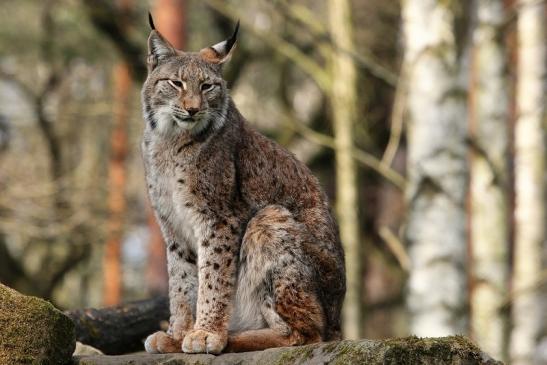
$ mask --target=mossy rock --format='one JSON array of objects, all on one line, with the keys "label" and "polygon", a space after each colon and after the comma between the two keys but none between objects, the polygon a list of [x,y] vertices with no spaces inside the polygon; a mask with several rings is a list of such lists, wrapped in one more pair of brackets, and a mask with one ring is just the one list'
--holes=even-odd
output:
[{"label": "mossy rock", "polygon": [[70,364],[75,346],[74,326],[71,320],[47,301],[34,297],[23,295],[12,289],[0,284],[0,364]]},{"label": "mossy rock", "polygon": [[451,336],[439,338],[422,338],[412,337],[382,340],[337,341],[328,343],[321,343],[298,347],[269,349],[264,351],[221,355],[217,356],[203,354],[199,355],[179,354],[148,354],[144,353],[116,356],[97,355],[93,356],[80,356],[75,358],[75,364],[80,365],[161,365],[251,365],[255,364],[268,365],[302,365],[306,364],[353,365],[361,364],[374,365],[390,365],[409,364],[424,365],[428,364],[443,365],[502,365],[491,358],[465,337],[461,336]]}]

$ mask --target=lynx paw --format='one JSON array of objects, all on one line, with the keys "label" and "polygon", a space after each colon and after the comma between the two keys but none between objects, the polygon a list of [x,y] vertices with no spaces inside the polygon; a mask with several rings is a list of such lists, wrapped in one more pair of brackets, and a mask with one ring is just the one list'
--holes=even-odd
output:
[{"label": "lynx paw", "polygon": [[198,329],[190,332],[185,336],[182,346],[182,350],[186,353],[203,353],[220,354],[225,347],[227,343],[227,335],[220,334]]},{"label": "lynx paw", "polygon": [[146,340],[144,345],[145,349],[148,353],[170,353],[181,352],[181,342],[174,339],[166,333],[162,331],[157,332],[148,336]]}]

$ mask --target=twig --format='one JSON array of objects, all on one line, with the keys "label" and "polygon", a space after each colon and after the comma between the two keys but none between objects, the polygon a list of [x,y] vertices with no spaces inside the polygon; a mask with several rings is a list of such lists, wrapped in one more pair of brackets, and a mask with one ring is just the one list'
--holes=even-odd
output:
[{"label": "twig", "polygon": [[532,292],[533,292],[539,289],[543,286],[547,284],[547,270],[542,270],[539,274],[539,278],[533,283],[525,287],[517,289],[512,290],[501,303],[498,308],[499,311],[506,309],[516,298],[518,296]]},{"label": "twig", "polygon": [[[323,67],[310,57],[304,53],[293,44],[286,41],[274,33],[260,30],[252,26],[250,21],[244,18],[240,18],[241,27],[244,27],[279,53],[292,61],[311,77],[326,94],[330,93],[331,79],[329,74]],[[217,11],[234,20],[239,19],[239,14],[237,10],[220,0],[204,0],[208,5]]]},{"label": "twig", "polygon": [[385,166],[389,167],[392,163],[400,144],[404,121],[404,117],[406,97],[406,78],[404,70],[403,71],[396,88],[391,117],[390,137],[382,158],[382,162]]},{"label": "twig", "polygon": [[[382,164],[380,160],[371,154],[354,147],[351,152],[354,159],[362,164],[371,168],[377,172],[400,189],[403,190],[405,185],[405,178],[394,170]],[[336,148],[333,138],[318,132],[312,129],[300,122],[294,117],[285,115],[285,117],[290,119],[288,125],[293,128],[305,138],[313,142],[332,149]]]},{"label": "twig", "polygon": [[109,39],[120,55],[131,67],[133,76],[141,82],[146,76],[146,68],[143,61],[144,55],[144,49],[142,45],[134,41],[126,28],[122,23],[125,18],[116,5],[116,1],[98,0],[81,0],[88,17],[95,28]]},{"label": "twig", "polygon": [[409,272],[411,268],[411,262],[410,258],[403,245],[397,236],[386,226],[381,226],[377,232],[384,241],[397,260],[401,267],[405,272]]},{"label": "twig", "polygon": [[363,50],[359,53],[353,50],[346,49],[335,43],[328,32],[325,26],[320,22],[316,18],[312,12],[304,6],[296,4],[290,4],[284,0],[279,0],[274,2],[287,18],[291,19],[303,26],[319,41],[327,42],[330,47],[331,52],[334,51],[346,54],[353,58],[359,66],[364,67],[371,75],[384,82],[388,85],[394,87],[396,86],[398,77],[392,72],[381,64],[379,61],[375,60],[373,55]]},{"label": "twig", "polygon": [[7,82],[11,83],[19,89],[30,101],[35,102],[38,96],[33,90],[22,81],[18,79],[15,75],[1,68],[0,69],[0,78]]}]

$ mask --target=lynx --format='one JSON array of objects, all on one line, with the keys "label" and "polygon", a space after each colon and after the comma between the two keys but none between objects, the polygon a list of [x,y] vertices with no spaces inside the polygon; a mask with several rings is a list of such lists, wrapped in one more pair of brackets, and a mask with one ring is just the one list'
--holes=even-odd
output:
[{"label": "lynx", "polygon": [[229,39],[197,52],[185,52],[176,49],[156,30],[150,16],[151,32],[148,42],[148,76],[141,91],[145,126],[142,147],[149,196],[166,243],[168,262],[170,309],[169,330],[149,335],[144,344],[149,353],[181,352],[202,353],[240,352],[338,339],[340,335],[340,313],[345,291],[344,254],[327,200],[317,180],[306,166],[277,144],[263,136],[247,123],[234,104],[222,75],[222,65],[229,60],[234,49],[239,23]]}]

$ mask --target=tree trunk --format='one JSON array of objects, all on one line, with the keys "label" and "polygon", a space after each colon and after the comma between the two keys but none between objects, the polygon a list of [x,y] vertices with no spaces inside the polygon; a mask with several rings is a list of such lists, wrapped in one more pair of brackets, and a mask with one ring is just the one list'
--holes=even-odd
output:
[{"label": "tree trunk", "polygon": [[464,56],[466,47],[465,25],[463,20],[467,16],[458,2],[449,2],[438,0],[404,0],[403,5],[403,26],[406,43],[405,68],[408,72],[408,118],[407,122],[408,156],[407,162],[408,180],[406,190],[407,217],[406,238],[411,259],[411,270],[408,285],[407,303],[409,311],[411,333],[421,336],[436,336],[466,332],[467,323],[466,226],[465,207],[467,182],[466,143],[466,85],[461,81],[465,68]]},{"label": "tree trunk", "polygon": [[175,48],[184,50],[186,46],[186,0],[156,0],[154,15],[154,19],[157,29]]},{"label": "tree trunk", "polygon": [[471,249],[471,272],[473,283],[471,293],[471,333],[484,350],[499,359],[506,358],[507,313],[500,310],[500,304],[505,299],[508,283],[509,253],[509,199],[508,195],[509,179],[508,116],[509,109],[506,55],[502,34],[505,18],[503,0],[477,0],[477,23],[473,33],[474,45],[472,56],[470,96],[471,160],[470,201]]},{"label": "tree trunk", "polygon": [[[104,250],[103,267],[104,276],[103,301],[105,305],[114,305],[121,302],[122,290],[121,246],[123,237],[124,219],[126,208],[125,190],[126,186],[126,168],[125,164],[128,148],[127,126],[129,117],[129,102],[131,90],[131,67],[126,61],[122,61],[114,67],[114,124],[111,137],[111,145],[109,169],[109,190],[108,203],[109,215],[107,239]],[[129,11],[132,0],[120,0],[120,6],[125,14]]]},{"label": "tree trunk", "polygon": [[[332,121],[334,130],[336,165],[336,209],[340,231],[341,240],[345,250],[347,283],[347,291],[343,309],[343,329],[344,337],[350,339],[360,339],[362,322],[361,305],[362,307],[361,292],[362,281],[361,272],[360,239],[358,212],[358,195],[355,163],[352,156],[353,142],[353,126],[356,120],[356,103],[357,99],[356,78],[356,67],[350,55],[338,50],[333,53],[331,68],[332,87],[331,94]],[[334,42],[341,50],[353,50],[352,29],[350,2],[346,0],[329,0],[329,19],[331,36]]]},{"label": "tree trunk", "polygon": [[74,310],[65,312],[73,321],[75,325],[76,340],[96,348],[107,354],[120,354],[143,350],[143,338],[160,329],[161,321],[168,321],[169,315],[169,303],[167,297],[155,297],[157,298],[129,303],[117,306],[98,309],[91,308]]},{"label": "tree trunk", "polygon": [[114,305],[120,303],[122,292],[121,244],[123,237],[124,217],[126,209],[125,189],[126,185],[126,170],[125,163],[127,151],[127,134],[128,104],[131,85],[131,79],[129,65],[125,62],[121,62],[114,68],[114,86],[115,90],[114,109],[114,126],[111,139],[111,154],[109,168],[109,187],[108,206],[110,217],[108,223],[108,237],[105,247],[103,267],[104,275],[104,293],[103,300],[105,305]]},{"label": "tree trunk", "polygon": [[541,286],[543,246],[546,238],[546,199],[544,174],[546,170],[545,147],[545,78],[547,74],[547,65],[545,35],[545,2],[533,0],[521,0],[517,3],[519,7],[517,36],[518,42],[518,62],[516,94],[517,116],[515,131],[515,228],[513,290],[514,294],[513,309],[513,328],[510,347],[512,364],[532,364],[532,357],[542,331],[546,305],[545,286]]},{"label": "tree trunk", "polygon": [[148,207],[148,224],[149,234],[148,255],[146,271],[146,282],[148,294],[152,296],[159,295],[167,295],[168,291],[168,282],[167,263],[166,250],[161,231],[150,205]]},{"label": "tree trunk", "polygon": [[[162,235],[152,209],[148,208],[148,224],[150,237],[148,250],[149,254],[146,273],[148,290],[150,294],[166,294],[168,290],[168,286],[166,250]],[[154,10],[154,18],[155,24],[159,32],[177,49],[186,49],[186,0],[156,0]]]}]

